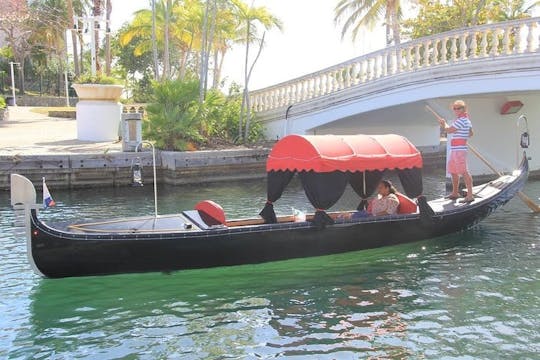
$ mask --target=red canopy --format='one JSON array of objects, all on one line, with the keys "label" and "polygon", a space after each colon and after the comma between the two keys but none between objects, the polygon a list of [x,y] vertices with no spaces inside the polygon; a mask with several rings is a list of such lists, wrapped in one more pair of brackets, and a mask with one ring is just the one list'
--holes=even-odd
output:
[{"label": "red canopy", "polygon": [[289,135],[277,142],[270,153],[267,163],[267,172],[280,170],[301,171],[312,171],[321,173],[337,171],[363,172],[363,171],[422,168],[422,157],[418,150],[407,138],[389,133],[388,135],[315,135],[311,136]]}]

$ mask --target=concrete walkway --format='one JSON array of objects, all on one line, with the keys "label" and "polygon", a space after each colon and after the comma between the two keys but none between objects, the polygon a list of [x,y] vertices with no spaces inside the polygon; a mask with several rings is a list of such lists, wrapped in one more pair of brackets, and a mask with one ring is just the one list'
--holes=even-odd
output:
[{"label": "concrete walkway", "polygon": [[76,120],[59,118],[53,118],[37,113],[31,111],[32,107],[19,107],[9,107],[9,119],[6,121],[0,121],[0,156],[8,155],[81,154],[95,154],[121,151],[121,143],[81,141],[77,140],[77,133]]}]

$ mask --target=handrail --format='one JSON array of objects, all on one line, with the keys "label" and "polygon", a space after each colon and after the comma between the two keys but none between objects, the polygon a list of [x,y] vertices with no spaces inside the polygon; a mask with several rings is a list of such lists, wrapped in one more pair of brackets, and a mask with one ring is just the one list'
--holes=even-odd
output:
[{"label": "handrail", "polygon": [[395,46],[388,47],[284,82],[250,92],[251,102],[255,111],[262,112],[294,104],[379,79],[451,63],[463,63],[482,58],[506,56],[540,52],[540,40],[538,28],[540,23],[540,16],[459,29],[417,39]]}]

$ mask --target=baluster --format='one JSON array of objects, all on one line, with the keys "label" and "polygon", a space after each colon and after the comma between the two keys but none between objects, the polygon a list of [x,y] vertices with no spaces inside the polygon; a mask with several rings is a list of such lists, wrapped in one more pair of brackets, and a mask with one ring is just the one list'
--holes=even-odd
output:
[{"label": "baluster", "polygon": [[508,27],[503,30],[504,31],[503,38],[502,43],[503,41],[503,49],[502,51],[504,55],[507,55],[511,53],[510,50],[510,35],[512,28],[510,27]]},{"label": "baluster", "polygon": [[379,56],[375,55],[373,58],[373,73],[372,77],[373,79],[377,79],[380,75],[380,71]]},{"label": "baluster", "polygon": [[490,53],[491,56],[496,57],[498,54],[499,39],[498,35],[499,33],[498,29],[494,29],[492,32],[492,45]]},{"label": "baluster", "polygon": [[282,97],[282,101],[281,105],[283,106],[286,106],[289,102],[289,92],[290,86],[288,85],[283,88]]},{"label": "baluster", "polygon": [[401,72],[402,64],[402,48],[398,47],[397,49],[396,47],[396,61],[395,59],[396,66],[395,73],[399,73]]},{"label": "baluster", "polygon": [[306,80],[306,99],[311,99],[313,96],[313,88],[312,79],[310,78]]},{"label": "baluster", "polygon": [[405,64],[404,69],[405,71],[409,71],[412,67],[412,63],[411,50],[413,50],[409,47],[408,47],[406,48],[405,49]]},{"label": "baluster", "polygon": [[358,73],[357,78],[358,76],[357,83],[359,84],[364,82],[365,81],[364,77],[365,71],[365,60],[361,59],[358,65]]},{"label": "baluster", "polygon": [[309,99],[309,81],[305,79],[304,81],[303,79],[303,93],[302,100],[306,100]]},{"label": "baluster", "polygon": [[371,58],[367,58],[365,64],[365,80],[363,81],[367,82],[370,80],[371,76]]},{"label": "baluster", "polygon": [[447,55],[448,38],[446,37],[444,37],[441,42],[441,61],[443,64],[448,62]]},{"label": "baluster", "polygon": [[477,36],[476,32],[473,32],[471,35],[471,39],[469,53],[469,58],[473,58],[473,59],[477,58]]},{"label": "baluster", "polygon": [[341,68],[336,70],[336,74],[337,88],[338,91],[342,89],[343,89],[343,71]]},{"label": "baluster", "polygon": [[527,27],[528,28],[527,43],[527,48],[526,46],[527,52],[529,52],[530,53],[534,51],[534,38],[533,33],[536,26],[536,23],[529,23]]},{"label": "baluster", "polygon": [[350,82],[351,86],[355,86],[358,82],[358,64],[359,63],[355,62],[351,65],[350,76]]},{"label": "baluster", "polygon": [[414,68],[415,70],[419,68],[421,66],[420,59],[420,44],[417,44],[414,48]]},{"label": "baluster", "polygon": [[396,63],[396,59],[395,55],[396,51],[395,49],[391,49],[389,53],[388,73],[390,75],[395,74]]},{"label": "baluster", "polygon": [[451,62],[455,62],[457,58],[457,40],[456,36],[453,36],[451,40]]},{"label": "baluster", "polygon": [[467,39],[468,33],[465,33],[460,36],[460,59],[462,60],[466,60],[467,58]]},{"label": "baluster", "polygon": [[382,72],[381,76],[384,77],[386,77],[387,76],[389,72],[388,69],[388,65],[389,61],[388,60],[390,56],[390,52],[386,51],[381,56],[382,68]]},{"label": "baluster", "polygon": [[516,54],[522,53],[521,52],[521,31],[522,27],[521,25],[517,25],[514,30],[515,30],[514,49],[513,53]]},{"label": "baluster", "polygon": [[326,94],[325,83],[325,74],[320,74],[318,75],[319,83],[319,92],[321,96],[325,94]]},{"label": "baluster", "polygon": [[[540,31],[538,31],[537,47],[536,50],[538,52],[540,52]],[[538,25],[538,22],[537,23]]]},{"label": "baluster", "polygon": [[484,57],[488,56],[487,51],[487,44],[488,46],[487,37],[488,32],[489,31],[485,30],[482,32],[481,49],[480,55],[483,57]]},{"label": "baluster", "polygon": [[319,74],[314,75],[314,87],[315,91],[314,92],[314,96],[316,97],[324,95],[323,90],[323,81],[322,83],[323,74],[317,73]]},{"label": "baluster", "polygon": [[438,49],[440,41],[438,40],[434,40],[433,43],[433,49],[432,60],[432,64],[435,65],[439,64],[439,49]]},{"label": "baluster", "polygon": [[423,59],[423,67],[427,67],[430,66],[429,59],[430,61],[430,49],[431,41],[426,41],[423,45],[424,50]]}]

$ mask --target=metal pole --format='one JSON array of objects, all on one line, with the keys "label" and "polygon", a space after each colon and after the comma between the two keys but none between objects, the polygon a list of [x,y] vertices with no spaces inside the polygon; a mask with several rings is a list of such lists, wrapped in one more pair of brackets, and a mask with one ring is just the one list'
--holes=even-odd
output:
[{"label": "metal pole", "polygon": [[135,151],[137,152],[139,151],[139,147],[145,144],[150,145],[152,149],[153,167],[153,178],[154,184],[153,182],[154,194],[154,214],[156,219],[158,216],[157,194],[157,182],[156,163],[155,147],[151,142],[147,141],[142,141],[137,144]]},{"label": "metal pole", "polygon": [[16,101],[15,85],[14,70],[14,65],[19,65],[19,63],[11,62],[10,62],[11,80],[12,94],[13,102],[13,106],[17,106]]},{"label": "metal pole", "polygon": [[67,39],[70,32],[68,29],[65,33],[65,39],[66,59],[66,64],[64,76],[65,85],[66,105],[68,107],[70,106],[69,97],[68,76],[69,59],[68,46],[68,41]]}]

